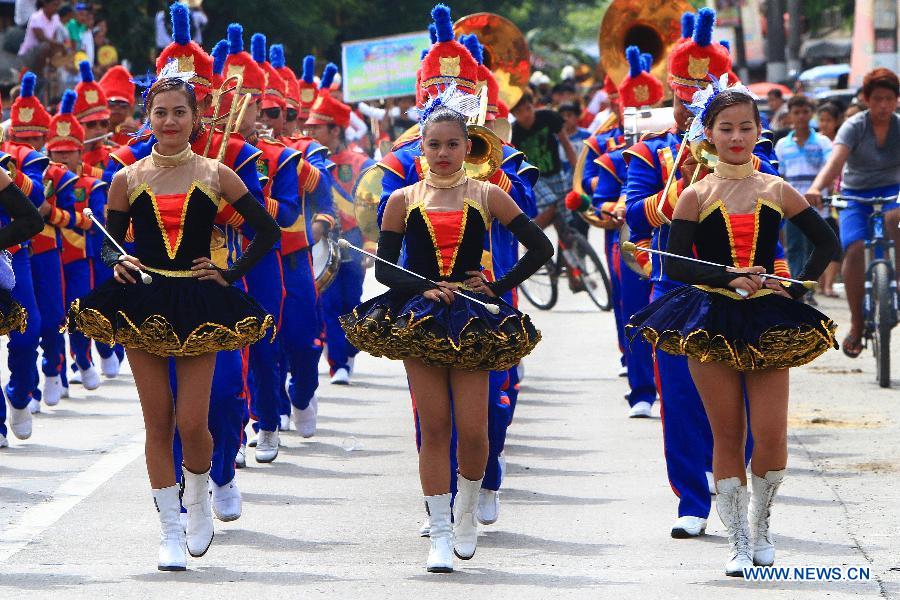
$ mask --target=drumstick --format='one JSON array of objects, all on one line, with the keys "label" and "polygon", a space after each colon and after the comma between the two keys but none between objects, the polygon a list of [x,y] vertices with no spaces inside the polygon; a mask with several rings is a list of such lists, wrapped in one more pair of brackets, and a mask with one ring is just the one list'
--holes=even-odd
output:
[{"label": "drumstick", "polygon": [[[340,239],[338,243],[340,247],[352,249],[358,252],[399,270],[416,277],[426,282],[435,287],[439,287],[437,283],[419,274],[404,268],[356,246],[344,239]],[[486,308],[490,313],[495,315],[499,313],[499,306],[485,302],[461,292],[455,291],[453,293],[472,302],[479,304]]]},{"label": "drumstick", "polygon": [[[734,268],[723,264],[712,262],[653,249],[637,246],[631,242],[621,242],[621,249],[632,253],[638,251],[669,257],[676,258],[710,266],[720,267],[731,273],[742,274],[738,271],[734,271]],[[794,279],[766,273],[752,273],[764,279],[770,279],[792,283],[801,285],[810,290],[814,289],[817,282],[813,281],[802,281]],[[742,295],[746,294],[745,290],[737,289],[737,292]]]},{"label": "drumstick", "polygon": [[[127,253],[109,233],[101,223],[94,217],[93,212],[90,208],[85,208],[82,212],[84,216],[90,219],[102,232],[107,238],[123,255],[127,255]],[[141,280],[144,284],[148,284],[152,283],[152,277],[147,273],[139,269],[135,269],[139,273]]]}]

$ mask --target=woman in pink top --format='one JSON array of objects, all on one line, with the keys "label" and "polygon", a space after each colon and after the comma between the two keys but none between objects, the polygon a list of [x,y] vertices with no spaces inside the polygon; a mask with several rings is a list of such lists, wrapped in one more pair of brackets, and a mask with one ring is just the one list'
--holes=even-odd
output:
[{"label": "woman in pink top", "polygon": [[64,29],[57,13],[60,6],[60,0],[38,0],[38,10],[33,13],[28,21],[25,37],[17,55],[24,57],[24,64],[31,70],[41,74],[51,54],[55,51],[62,50],[64,46],[57,41],[57,33]]}]

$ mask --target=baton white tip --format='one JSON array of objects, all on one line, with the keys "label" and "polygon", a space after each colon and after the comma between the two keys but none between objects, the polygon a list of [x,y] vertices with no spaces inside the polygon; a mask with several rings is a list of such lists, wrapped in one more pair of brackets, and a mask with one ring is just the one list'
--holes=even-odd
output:
[{"label": "baton white tip", "polygon": [[489,311],[488,312],[495,315],[499,313],[499,307],[495,305],[491,304],[487,304],[485,308]]},{"label": "baton white tip", "polygon": [[344,248],[349,248],[350,245],[348,241],[344,239],[339,239],[338,242],[339,247]]},{"label": "baton white tip", "polygon": [[153,280],[151,276],[151,275],[142,272],[141,275],[141,279],[143,283],[147,285],[151,284]]},{"label": "baton white tip", "polygon": [[90,218],[93,216],[93,211],[89,208],[85,207],[82,212],[85,217]]}]

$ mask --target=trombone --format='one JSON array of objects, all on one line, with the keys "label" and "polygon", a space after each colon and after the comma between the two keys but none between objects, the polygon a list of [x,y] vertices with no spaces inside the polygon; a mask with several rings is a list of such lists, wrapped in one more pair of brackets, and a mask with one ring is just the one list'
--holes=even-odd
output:
[{"label": "trombone", "polygon": [[[239,93],[243,86],[243,78],[241,74],[234,74],[225,78],[220,86],[212,92],[212,101],[213,113],[208,122],[211,128],[211,132],[207,139],[204,149],[203,156],[208,157],[212,146],[214,132],[219,121],[226,119],[225,126],[223,130],[223,137],[216,158],[219,162],[223,162],[230,136],[239,130],[244,118],[246,109],[253,97],[249,92],[234,100],[227,114],[220,114],[222,102],[226,95],[232,92]],[[233,80],[234,86],[228,87]]]}]

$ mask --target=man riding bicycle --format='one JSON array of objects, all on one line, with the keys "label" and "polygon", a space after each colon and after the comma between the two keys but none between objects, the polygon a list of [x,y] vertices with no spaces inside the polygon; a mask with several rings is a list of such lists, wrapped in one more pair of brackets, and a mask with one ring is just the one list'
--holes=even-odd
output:
[{"label": "man riding bicycle", "polygon": [[[849,118],[840,128],[835,139],[831,156],[806,193],[807,200],[815,207],[822,207],[822,190],[830,187],[842,170],[841,191],[844,195],[862,197],[896,197],[900,188],[900,116],[895,113],[900,92],[900,81],[895,73],[886,68],[878,68],[867,74],[863,82],[862,93],[868,109]],[[864,322],[862,305],[866,267],[864,263],[864,240],[868,238],[868,218],[874,208],[851,201],[840,214],[840,233],[844,254],[842,271],[851,318],[850,330],[842,342],[842,351],[853,359],[861,353],[863,346]],[[897,247],[900,247],[900,204],[894,202],[884,206],[886,229]]]}]

